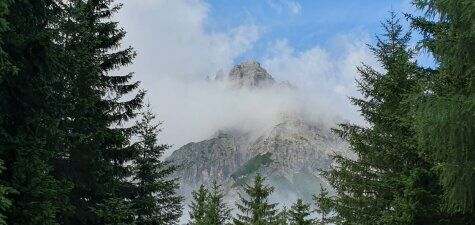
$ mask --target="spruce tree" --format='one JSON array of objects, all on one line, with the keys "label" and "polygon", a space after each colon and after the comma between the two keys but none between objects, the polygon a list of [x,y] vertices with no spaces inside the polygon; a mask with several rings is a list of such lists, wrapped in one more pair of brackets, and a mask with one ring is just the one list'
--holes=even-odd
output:
[{"label": "spruce tree", "polygon": [[67,114],[61,124],[63,130],[67,130],[68,154],[57,162],[58,176],[65,177],[74,185],[69,199],[74,207],[74,212],[65,218],[65,224],[101,224],[101,218],[92,210],[113,200],[121,199],[125,201],[133,197],[134,191],[133,185],[128,178],[133,175],[130,164],[136,151],[130,141],[136,130],[135,126],[125,127],[126,122],[134,119],[139,110],[142,106],[143,92],[137,90],[139,82],[130,82],[133,74],[120,75],[115,72],[118,68],[130,64],[136,55],[131,47],[121,48],[120,44],[125,33],[111,17],[120,9],[121,5],[115,5],[111,0],[71,0],[63,4],[65,15],[61,24],[61,30],[63,39],[61,43],[64,47],[63,60],[68,87],[64,92],[66,103]]},{"label": "spruce tree", "polygon": [[288,213],[290,223],[288,224],[293,225],[310,225],[312,224],[312,220],[307,217],[309,217],[311,213],[309,204],[305,204],[302,200],[303,199],[297,199],[297,200],[292,206]]},{"label": "spruce tree", "polygon": [[218,185],[216,181],[213,181],[212,188],[208,196],[206,203],[206,207],[204,219],[204,223],[208,225],[223,225],[228,224],[231,218],[231,211],[229,207],[224,203],[222,190],[220,185]]},{"label": "spruce tree", "polygon": [[190,221],[187,223],[190,225],[203,225],[207,223],[205,223],[205,219],[207,208],[207,202],[209,198],[209,192],[205,187],[204,185],[200,185],[199,189],[197,191],[193,191],[192,194],[193,199],[191,203],[191,205],[189,205],[190,211],[189,210]]},{"label": "spruce tree", "polygon": [[55,176],[54,164],[55,160],[67,154],[65,146],[64,130],[60,129],[60,124],[65,117],[63,93],[58,91],[65,87],[61,57],[62,49],[58,44],[60,37],[58,28],[61,15],[59,2],[50,0],[41,1],[31,0],[23,1],[0,1],[0,8],[2,12],[0,21],[1,45],[0,55],[1,59],[0,90],[0,156],[7,168],[1,176],[1,183],[15,189],[17,193],[13,195],[9,195],[12,205],[5,213],[7,224],[13,225],[58,224],[58,218],[71,210],[67,197],[71,185],[63,179]]},{"label": "spruce tree", "polygon": [[[14,69],[12,65],[10,64],[6,53],[3,49],[3,41],[2,41],[4,33],[9,29],[9,27],[5,17],[7,16],[8,12],[9,2],[6,0],[0,0],[0,85],[2,82],[4,75],[8,74],[8,70]],[[11,194],[15,191],[8,187],[3,185],[6,182],[3,180],[1,180],[0,187],[0,225],[6,225],[6,221],[5,212],[11,206],[12,202],[7,195]],[[3,127],[0,125],[0,139],[6,138],[7,134],[4,131]],[[4,166],[4,162],[0,158],[0,174],[6,169]],[[0,114],[0,124],[4,124],[2,122],[7,115]]]},{"label": "spruce tree", "polygon": [[264,184],[265,179],[258,173],[254,178],[252,185],[246,184],[244,187],[244,192],[247,197],[246,197],[239,193],[241,203],[237,203],[237,208],[240,212],[234,220],[235,225],[263,225],[274,224],[278,223],[279,219],[277,209],[276,210],[277,204],[275,203],[269,203],[269,196],[275,189],[271,186]]},{"label": "spruce tree", "polygon": [[444,190],[444,204],[443,211],[450,213],[462,223],[474,222],[475,216],[475,113],[475,62],[475,2],[471,0],[414,0],[415,5],[426,13],[421,17],[411,17],[413,26],[421,31],[424,36],[422,41],[423,47],[433,55],[436,61],[436,68],[422,85],[425,89],[416,95],[414,103],[418,106],[415,111],[416,121],[415,125],[422,149],[422,153],[433,161]]},{"label": "spruce tree", "polygon": [[316,225],[324,225],[329,224],[332,220],[333,219],[329,216],[332,210],[331,200],[331,196],[329,196],[329,192],[324,188],[321,185],[320,189],[320,193],[318,195],[314,195],[313,198],[316,207],[315,211],[318,215],[320,217],[316,219],[315,222]]},{"label": "spruce tree", "polygon": [[132,200],[136,214],[136,218],[137,225],[176,224],[182,213],[182,197],[177,195],[176,191],[178,187],[177,179],[169,178],[176,170],[176,166],[170,164],[169,162],[160,160],[164,152],[170,146],[157,144],[157,136],[161,130],[159,127],[161,123],[154,123],[155,117],[151,110],[149,105],[147,109],[142,115],[141,121],[137,123],[138,135],[138,142],[136,143],[137,155],[133,161],[133,182],[136,187],[136,195]]},{"label": "spruce tree", "polygon": [[280,211],[278,214],[278,220],[276,224],[279,225],[288,225],[289,223],[288,224],[289,218],[289,210],[284,206]]},{"label": "spruce tree", "polygon": [[92,210],[96,215],[99,219],[101,225],[136,225],[135,220],[135,212],[133,208],[131,203],[119,198],[109,198],[104,203],[100,203],[95,206]]},{"label": "spruce tree", "polygon": [[431,169],[432,165],[418,153],[418,148],[415,132],[412,128],[413,119],[411,113],[410,95],[419,90],[418,82],[426,75],[413,60],[414,51],[407,46],[410,39],[410,33],[404,33],[394,12],[386,22],[382,24],[385,32],[370,49],[381,65],[383,70],[379,71],[365,64],[357,69],[361,77],[356,83],[363,98],[351,98],[352,103],[360,108],[360,112],[370,126],[361,126],[348,123],[342,124],[335,132],[348,141],[352,149],[357,155],[356,160],[339,156],[334,157],[338,166],[325,174],[338,195],[331,199],[332,207],[336,214],[334,222],[341,224],[436,224],[441,220],[438,214],[440,188],[437,184],[437,178]]},{"label": "spruce tree", "polygon": [[[7,195],[12,194],[16,194],[17,192],[13,189],[4,185],[0,184],[0,225],[6,225],[6,218],[4,214],[7,209],[11,207],[12,203],[12,202],[7,196]],[[0,173],[4,171],[5,169],[5,167],[3,165],[3,161],[0,160]]]}]

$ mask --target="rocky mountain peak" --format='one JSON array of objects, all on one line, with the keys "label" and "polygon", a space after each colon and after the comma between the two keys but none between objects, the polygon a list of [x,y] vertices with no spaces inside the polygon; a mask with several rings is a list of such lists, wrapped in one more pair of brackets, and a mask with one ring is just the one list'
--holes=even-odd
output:
[{"label": "rocky mountain peak", "polygon": [[244,86],[247,87],[255,87],[266,86],[271,85],[275,83],[274,78],[256,61],[250,60],[252,61],[246,61],[242,63],[237,65],[230,71],[229,75],[229,79],[240,87]]}]

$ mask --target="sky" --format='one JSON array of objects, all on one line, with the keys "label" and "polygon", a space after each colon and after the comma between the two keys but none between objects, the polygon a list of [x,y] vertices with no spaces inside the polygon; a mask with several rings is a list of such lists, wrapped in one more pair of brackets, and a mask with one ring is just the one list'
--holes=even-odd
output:
[{"label": "sky", "polygon": [[[378,68],[378,63],[368,50],[367,44],[374,44],[375,36],[382,32],[380,23],[389,16],[389,11],[393,10],[401,15],[401,23],[407,27],[408,23],[401,13],[414,13],[409,0],[270,0],[138,0],[130,1],[118,0],[125,5],[115,18],[128,33],[122,45],[134,47],[138,54],[133,64],[119,72],[135,72],[135,79],[141,80],[143,89],[148,91],[147,100],[163,123],[160,141],[173,145],[175,149],[191,141],[199,141],[210,137],[219,130],[239,126],[249,129],[257,127],[266,127],[278,120],[277,116],[285,109],[297,110],[314,115],[320,119],[337,115],[346,120],[358,123],[363,122],[357,110],[348,102],[348,96],[359,96],[354,82],[358,77],[355,68],[363,62]],[[247,60],[257,60],[278,81],[288,81],[299,89],[294,93],[281,93],[275,90],[249,91],[231,91],[206,81],[206,77],[212,78],[220,71],[226,74],[234,65]],[[431,57],[420,55],[417,59],[424,64],[432,64]],[[419,38],[415,35],[414,44]]]}]

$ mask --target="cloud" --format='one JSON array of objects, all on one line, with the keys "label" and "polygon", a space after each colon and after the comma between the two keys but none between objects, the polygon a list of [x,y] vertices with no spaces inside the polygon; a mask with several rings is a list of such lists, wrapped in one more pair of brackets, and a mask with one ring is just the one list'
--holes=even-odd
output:
[{"label": "cloud", "polygon": [[290,10],[288,11],[292,13],[297,15],[301,13],[301,5],[297,2],[293,0],[277,0],[279,1],[273,0],[268,0],[267,2],[268,4],[271,8],[273,10],[277,13],[280,14],[286,10]]},{"label": "cloud", "polygon": [[148,91],[148,98],[159,118],[164,121],[164,130],[160,137],[162,142],[172,144],[177,148],[190,141],[196,141],[209,137],[217,128],[217,124],[224,124],[223,119],[231,118],[219,115],[229,113],[226,109],[233,107],[231,99],[216,99],[221,95],[216,88],[204,83],[204,77],[212,76],[220,69],[228,70],[233,65],[235,60],[251,48],[260,35],[259,27],[252,24],[244,24],[218,32],[207,31],[206,26],[208,18],[210,7],[206,2],[198,0],[154,0],[128,1],[122,0],[123,8],[116,18],[128,33],[124,41],[125,46],[131,45],[136,49],[138,55],[133,65],[125,68],[121,72],[135,71],[135,79],[142,81],[142,88]]},{"label": "cloud", "polygon": [[[285,38],[272,43],[260,60],[265,68],[279,81],[289,81],[299,87],[296,91],[279,91],[271,88],[257,91],[243,90],[230,90],[216,83],[204,81],[206,76],[212,77],[221,69],[226,73],[241,56],[251,50],[261,34],[261,28],[253,24],[241,24],[223,31],[210,31],[206,28],[210,7],[205,2],[197,0],[144,0],[132,2],[123,0],[125,5],[117,18],[128,34],[123,45],[131,45],[137,50],[138,55],[133,65],[122,70],[136,72],[136,79],[142,81],[142,88],[148,91],[148,98],[159,119],[164,121],[163,130],[159,138],[162,143],[173,144],[175,149],[191,141],[200,141],[210,137],[218,130],[237,127],[246,130],[263,129],[275,124],[284,112],[295,111],[320,119],[340,114],[342,117],[352,119],[357,118],[356,110],[350,107],[346,96],[354,94],[355,65],[371,59],[364,43],[368,41],[367,34],[339,35],[324,46],[317,45],[305,50],[296,50]],[[294,12],[300,12],[300,6],[289,1],[279,1]]]},{"label": "cloud", "polygon": [[301,51],[297,51],[289,45],[288,41],[284,39],[276,41],[267,51],[266,55],[263,60],[263,64],[273,76],[280,80],[287,80],[301,89],[300,92],[309,99],[315,98],[320,99],[320,103],[327,107],[329,111],[334,110],[346,118],[356,122],[362,122],[357,112],[348,102],[348,96],[359,96],[355,86],[355,80],[359,77],[355,68],[363,62],[377,67],[377,62],[369,51],[365,43],[369,43],[369,36],[363,33],[354,33],[356,34],[340,35],[336,36],[332,41],[324,46],[316,45],[306,50]]},{"label": "cloud", "polygon": [[295,90],[280,90],[272,88],[259,90],[237,89],[230,89],[217,83],[198,79],[185,80],[174,77],[156,77],[151,87],[149,97],[161,119],[165,120],[165,128],[161,137],[167,142],[179,147],[191,141],[199,141],[209,138],[219,130],[233,128],[251,132],[266,129],[275,124],[287,113],[296,113],[310,120],[327,123],[327,125],[335,125],[333,118],[338,117],[350,120],[354,122],[361,122],[357,110],[348,103],[347,96],[358,96],[354,83],[357,77],[356,66],[363,62],[373,65],[377,65],[366,46],[368,36],[363,34],[338,36],[324,47],[317,45],[302,51],[295,50],[285,39],[277,41],[266,51],[265,57],[261,60],[263,66],[278,81],[289,81],[299,88]]},{"label": "cloud", "polygon": [[231,66],[235,58],[246,52],[259,37],[259,28],[252,24],[243,25],[221,32],[212,32],[206,31],[206,24],[210,8],[205,2],[196,0],[175,0],[171,1],[165,0],[143,0],[139,1],[124,1],[124,8],[117,17],[128,33],[125,41],[136,49],[139,54],[132,68],[136,71],[140,79],[147,81],[154,81],[159,76],[170,76],[190,79],[201,78],[214,72],[219,69]]}]

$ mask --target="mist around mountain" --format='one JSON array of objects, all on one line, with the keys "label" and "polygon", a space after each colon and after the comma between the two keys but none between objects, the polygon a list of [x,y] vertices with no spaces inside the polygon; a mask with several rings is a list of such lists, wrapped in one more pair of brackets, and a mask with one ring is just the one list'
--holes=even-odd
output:
[{"label": "mist around mountain", "polygon": [[[248,183],[258,173],[265,177],[268,183],[276,188],[271,198],[272,200],[280,202],[284,205],[290,206],[298,197],[307,202],[312,202],[312,196],[319,193],[319,186],[331,189],[320,175],[321,171],[328,170],[332,163],[331,156],[335,154],[351,155],[346,143],[332,133],[330,129],[342,120],[334,113],[328,112],[327,116],[315,117],[310,117],[308,111],[300,110],[305,107],[279,107],[267,118],[263,118],[262,125],[226,127],[216,130],[215,134],[208,138],[197,142],[191,142],[177,149],[167,160],[174,162],[180,169],[175,176],[180,178],[180,193],[189,201],[191,191],[198,189],[201,184],[209,187],[215,181],[223,186],[226,202],[236,202],[244,184]],[[298,88],[287,82],[277,82],[257,61],[247,61],[233,67],[227,76],[222,73],[218,73],[215,78],[208,80],[231,90],[242,90],[259,95],[262,91],[279,94],[286,92],[292,95]],[[295,102],[297,106],[306,102]],[[265,110],[257,106],[255,110]]]}]

